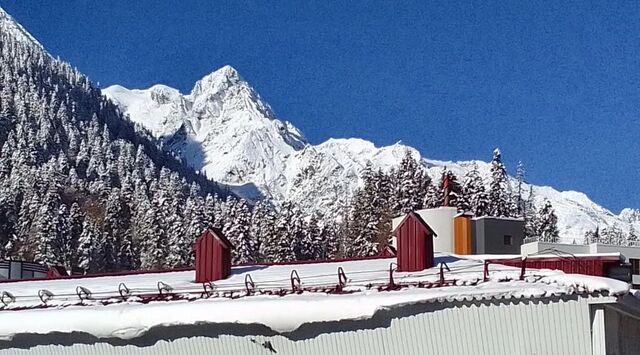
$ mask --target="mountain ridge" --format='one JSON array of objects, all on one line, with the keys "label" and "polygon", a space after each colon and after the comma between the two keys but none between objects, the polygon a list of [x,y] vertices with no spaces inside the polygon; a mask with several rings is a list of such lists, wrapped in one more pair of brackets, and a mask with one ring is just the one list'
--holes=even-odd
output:
[{"label": "mountain ridge", "polygon": [[[175,139],[175,133],[155,135],[169,143],[169,149],[176,151],[190,165],[217,182],[241,186],[253,183],[262,196],[243,196],[249,198],[269,197],[279,201],[292,200],[305,209],[319,209],[335,214],[345,206],[359,183],[359,173],[369,161],[376,168],[387,170],[398,165],[407,150],[424,166],[432,177],[438,176],[445,166],[460,177],[475,163],[487,181],[489,174],[489,164],[480,160],[456,162],[426,159],[414,148],[399,143],[378,147],[374,143],[358,138],[331,138],[319,144],[310,144],[292,123],[279,120],[271,108],[232,66],[227,65],[203,77],[194,86],[194,90],[204,79],[215,88],[215,95],[209,95],[209,99],[199,105],[209,104],[212,109],[189,111],[171,110],[172,123],[177,121],[187,124],[209,125],[208,140],[199,136],[199,128],[183,131],[181,137]],[[634,217],[633,209],[626,209],[623,214],[617,215],[592,201],[583,193],[575,191],[558,191],[548,186],[532,186],[536,205],[541,205],[544,199],[549,199],[557,210],[561,235],[570,240],[580,241],[587,230],[618,224],[627,230],[631,223],[640,222],[640,218]],[[132,90],[111,86],[102,92],[117,104],[124,101],[123,110],[134,122],[154,128],[154,113],[141,116],[136,107],[132,109],[126,104],[131,96],[151,90]],[[201,150],[203,161],[194,163],[194,154],[184,154],[194,150],[193,146],[187,149],[194,141]],[[225,94],[221,90],[250,93],[238,100]],[[181,95],[188,101],[194,101],[203,93],[193,91],[188,95]],[[277,134],[268,128],[276,121]],[[530,185],[526,183],[523,189],[527,196]],[[179,107],[181,98],[170,104]],[[149,103],[147,101],[136,106],[141,107]],[[241,117],[240,121],[230,121],[234,118]],[[264,106],[264,111],[255,109]],[[219,144],[211,144],[212,139]],[[229,154],[235,158],[228,160]],[[162,131],[166,126],[155,131]]]}]

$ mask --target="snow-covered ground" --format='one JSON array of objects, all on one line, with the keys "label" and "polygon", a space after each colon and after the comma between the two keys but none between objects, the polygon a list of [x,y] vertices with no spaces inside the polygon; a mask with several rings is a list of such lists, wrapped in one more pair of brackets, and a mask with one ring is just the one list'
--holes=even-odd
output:
[{"label": "snow-covered ground", "polygon": [[[528,269],[524,281],[519,280],[520,269],[499,265],[491,265],[488,282],[483,281],[483,261],[473,259],[459,259],[455,256],[439,254],[435,263],[446,261],[450,269],[443,274],[449,285],[437,287],[440,276],[438,266],[420,272],[406,273],[393,272],[394,282],[411,286],[391,291],[381,289],[389,285],[389,269],[393,258],[292,265],[259,265],[234,267],[230,278],[215,282],[212,297],[202,297],[203,285],[194,283],[194,271],[187,271],[119,276],[0,283],[0,292],[10,292],[16,299],[10,304],[6,296],[2,299],[9,304],[0,310],[0,338],[11,338],[14,334],[82,331],[101,337],[134,338],[156,325],[191,324],[202,322],[220,323],[263,324],[278,332],[291,332],[304,323],[348,319],[360,319],[373,316],[377,310],[417,302],[441,302],[460,300],[520,297],[533,298],[581,292],[608,291],[612,296],[630,292],[628,284],[610,279],[580,275],[569,275],[558,271]],[[147,303],[141,302],[143,295],[158,294],[158,281],[171,286],[171,292],[184,297],[172,300],[154,299]],[[269,295],[267,291],[291,290],[291,276],[293,269],[299,275],[303,292],[280,295]],[[347,278],[343,294],[333,294],[322,291],[338,284],[338,268],[342,268]],[[76,293],[78,285],[90,290],[93,298],[81,302]],[[249,273],[255,284],[255,295],[246,295],[245,278]],[[38,293],[45,289],[53,295],[44,308]],[[121,282],[132,292],[124,302],[118,291]],[[433,286],[429,288],[418,287],[418,283]]]},{"label": "snow-covered ground", "polygon": [[[431,176],[439,176],[445,165],[460,177],[473,166],[473,161],[459,162],[430,160],[420,156],[417,150],[399,143],[385,147],[377,147],[371,142],[360,139],[332,139],[317,145],[308,144],[301,132],[289,122],[278,120],[269,106],[247,82],[231,66],[226,66],[200,79],[187,96],[168,86],[157,85],[145,90],[130,90],[116,85],[103,90],[132,120],[142,125],[180,154],[187,163],[216,181],[233,186],[243,186],[236,191],[243,197],[256,198],[255,191],[279,201],[290,200],[305,209],[320,209],[330,214],[346,204],[359,182],[360,172],[369,161],[376,168],[388,169],[398,165],[407,149],[428,168]],[[640,220],[634,210],[626,210],[618,216],[593,202],[583,193],[572,191],[561,192],[547,186],[532,186],[537,204],[542,204],[544,199],[550,200],[556,210],[560,233],[566,242],[581,242],[586,231],[617,224],[624,230],[628,230],[632,221],[640,224]],[[490,166],[486,162],[476,161],[483,176],[488,179]],[[250,184],[256,185],[257,189],[246,188]],[[529,192],[529,187],[525,186],[524,191]]]}]

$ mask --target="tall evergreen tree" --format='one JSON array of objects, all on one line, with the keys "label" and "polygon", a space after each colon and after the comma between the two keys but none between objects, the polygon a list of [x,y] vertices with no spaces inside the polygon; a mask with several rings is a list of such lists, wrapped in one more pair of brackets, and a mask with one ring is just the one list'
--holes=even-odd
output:
[{"label": "tall evergreen tree", "polygon": [[594,230],[589,230],[585,232],[584,239],[584,244],[599,243],[601,242],[600,237],[599,227],[595,227],[597,228]]},{"label": "tall evergreen tree", "polygon": [[491,179],[489,191],[489,202],[487,214],[491,216],[502,217],[510,217],[514,215],[513,199],[510,190],[506,169],[502,161],[501,153],[499,149],[495,149],[493,155],[491,165]]},{"label": "tall evergreen tree", "polygon": [[[397,215],[406,213],[423,208],[424,201],[430,181],[429,177],[422,166],[421,167],[408,149],[398,168],[394,173],[395,176],[390,177],[393,181],[395,192],[394,200],[395,204],[392,208],[392,213]],[[368,173],[367,168],[371,174],[372,167],[370,163],[363,173],[363,176]],[[381,178],[379,181],[382,182]]]},{"label": "tall evergreen tree", "polygon": [[85,219],[82,228],[82,232],[78,241],[78,248],[77,253],[78,267],[88,272],[92,272],[97,271],[101,268],[99,251],[103,248],[99,245],[99,241],[101,233],[92,221]]},{"label": "tall evergreen tree", "polygon": [[349,256],[360,256],[375,255],[381,247],[387,244],[391,231],[391,222],[390,190],[388,187],[388,178],[379,170],[376,174],[368,167],[364,172],[363,176],[364,186],[356,192],[352,203],[351,212],[349,219],[348,243],[346,253]]},{"label": "tall evergreen tree", "polygon": [[559,239],[559,232],[557,226],[557,217],[550,201],[546,200],[543,206],[539,211],[537,218],[537,229],[540,241],[545,242],[553,243],[557,243]]},{"label": "tall evergreen tree", "polygon": [[67,222],[69,230],[69,237],[67,240],[66,250],[69,251],[63,256],[65,257],[64,264],[70,270],[78,266],[78,257],[79,243],[83,230],[84,217],[82,212],[78,203],[74,202],[71,206],[68,217]]},{"label": "tall evergreen tree", "polygon": [[627,241],[626,245],[633,246],[637,246],[638,239],[638,235],[634,225],[633,222],[630,226],[630,228],[629,232],[627,236]]},{"label": "tall evergreen tree", "polygon": [[235,263],[245,263],[256,262],[259,256],[259,247],[258,240],[253,238],[250,232],[250,227],[251,215],[248,206],[244,200],[227,199],[227,214],[226,222],[223,227],[223,232],[235,247],[232,258]]},{"label": "tall evergreen tree", "polygon": [[275,259],[275,255],[277,252],[277,248],[279,236],[276,231],[276,217],[268,203],[264,201],[258,201],[251,212],[251,225],[249,229],[249,234],[252,240],[258,241],[258,261],[271,261]]},{"label": "tall evergreen tree", "polygon": [[516,203],[516,214],[519,216],[524,216],[526,208],[526,202],[523,198],[523,190],[525,182],[525,171],[524,164],[519,160],[516,169],[516,176],[515,176],[517,183],[517,190],[515,195]]},{"label": "tall evergreen tree", "polygon": [[305,260],[316,260],[323,257],[324,251],[323,245],[326,241],[322,239],[323,237],[320,225],[320,217],[316,211],[311,216],[304,229],[301,244],[300,259]]},{"label": "tall evergreen tree", "polygon": [[602,231],[601,240],[603,242],[606,244],[615,245],[624,245],[626,239],[624,233],[617,223],[614,223],[612,226],[604,228]]}]

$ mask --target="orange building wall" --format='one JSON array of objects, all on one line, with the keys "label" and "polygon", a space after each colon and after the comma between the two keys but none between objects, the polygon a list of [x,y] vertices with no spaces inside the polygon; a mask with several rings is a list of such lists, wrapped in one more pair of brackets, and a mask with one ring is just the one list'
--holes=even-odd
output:
[{"label": "orange building wall", "polygon": [[454,218],[454,253],[461,255],[468,255],[472,254],[472,240],[471,219],[467,216],[458,216]]}]

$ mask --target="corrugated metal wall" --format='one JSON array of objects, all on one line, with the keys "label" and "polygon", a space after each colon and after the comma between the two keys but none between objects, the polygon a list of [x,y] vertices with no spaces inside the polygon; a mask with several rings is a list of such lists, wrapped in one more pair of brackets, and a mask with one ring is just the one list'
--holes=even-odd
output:
[{"label": "corrugated metal wall", "polygon": [[[589,305],[584,298],[570,300],[493,301],[458,303],[453,307],[443,308],[442,304],[417,305],[425,312],[415,312],[401,309],[388,311],[389,323],[382,327],[375,319],[355,322],[356,327],[341,332],[325,333],[302,340],[293,341],[282,336],[241,336],[223,335],[214,338],[204,337],[182,338],[169,342],[162,339],[149,347],[125,346],[114,346],[107,344],[60,346],[39,346],[26,350],[1,350],[0,354],[188,354],[276,354],[280,355],[319,354],[323,355],[344,354],[495,354],[591,354],[591,335]],[[414,314],[406,317],[400,314]]]}]

